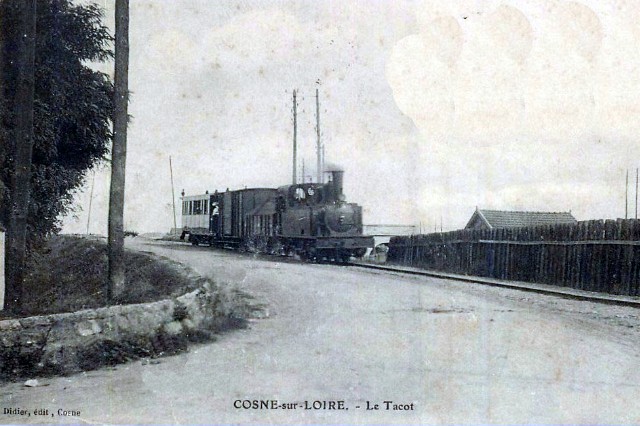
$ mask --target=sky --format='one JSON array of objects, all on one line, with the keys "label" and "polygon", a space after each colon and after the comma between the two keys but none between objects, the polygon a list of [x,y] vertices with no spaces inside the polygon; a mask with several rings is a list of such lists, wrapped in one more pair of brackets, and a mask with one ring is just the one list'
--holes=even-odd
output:
[{"label": "sky", "polygon": [[[640,18],[640,6],[634,0],[566,1],[557,0],[363,1],[132,0],[130,24],[130,104],[125,205],[125,229],[140,232],[168,231],[173,225],[171,180],[169,162],[171,156],[177,206],[182,189],[188,196],[208,191],[253,187],[275,187],[291,183],[293,123],[292,90],[298,90],[298,120],[299,172],[304,158],[306,174],[315,176],[315,90],[319,90],[321,134],[328,162],[344,167],[346,198],[363,206],[365,224],[420,224],[424,230],[463,228],[476,207],[505,210],[571,211],[578,220],[625,217],[625,172],[629,169],[629,216],[635,215],[635,170],[640,164]],[[109,176],[107,163],[92,173],[76,196],[77,211],[63,219],[64,232],[106,234]],[[113,28],[113,0],[100,0],[109,26]],[[105,64],[99,68],[110,73],[114,64]]]}]

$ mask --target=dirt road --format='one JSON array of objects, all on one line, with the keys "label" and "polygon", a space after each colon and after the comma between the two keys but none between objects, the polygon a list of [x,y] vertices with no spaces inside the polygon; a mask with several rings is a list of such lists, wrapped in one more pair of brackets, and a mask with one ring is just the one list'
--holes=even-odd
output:
[{"label": "dirt road", "polygon": [[[268,317],[251,321],[249,329],[223,334],[216,343],[193,347],[189,353],[150,362],[146,360],[65,378],[41,379],[48,386],[29,388],[13,383],[0,387],[0,423],[47,422],[132,423],[522,423],[640,423],[640,322],[638,309],[600,305],[431,278],[405,276],[340,267],[256,259],[248,255],[137,239],[132,245],[189,264],[200,273],[239,287],[267,306]],[[254,401],[265,401],[269,409],[235,408],[252,405]],[[6,409],[27,411],[30,415],[2,414]],[[78,416],[58,416],[58,410],[81,412]],[[47,415],[35,416],[37,409],[48,410]]]}]

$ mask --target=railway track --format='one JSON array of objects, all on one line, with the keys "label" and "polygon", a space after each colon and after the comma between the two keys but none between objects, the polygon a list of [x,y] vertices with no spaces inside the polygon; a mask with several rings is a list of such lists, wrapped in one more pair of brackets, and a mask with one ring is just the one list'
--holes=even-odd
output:
[{"label": "railway track", "polygon": [[[381,271],[459,281],[536,293],[571,299],[600,303],[605,304],[640,308],[640,298],[636,297],[626,296],[611,295],[543,284],[530,283],[518,281],[508,281],[484,277],[463,275],[432,271],[423,270],[414,268],[373,264],[360,262],[320,262],[323,263],[344,266],[348,266]],[[293,262],[300,261],[292,257],[278,257],[277,261],[281,261],[286,258]],[[272,259],[273,256],[264,254],[266,259]]]},{"label": "railway track", "polygon": [[343,265],[361,268],[404,274],[423,276],[436,278],[466,282],[536,293],[571,299],[607,304],[640,308],[640,298],[628,296],[611,295],[591,292],[563,287],[558,287],[550,285],[529,283],[517,281],[508,281],[476,276],[470,276],[423,270],[412,268],[354,262],[348,262]]}]

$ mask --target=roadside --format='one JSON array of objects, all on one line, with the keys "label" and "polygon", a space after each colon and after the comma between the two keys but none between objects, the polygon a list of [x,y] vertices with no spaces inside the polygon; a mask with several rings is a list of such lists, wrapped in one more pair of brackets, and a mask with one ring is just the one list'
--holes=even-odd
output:
[{"label": "roadside", "polygon": [[[105,237],[91,236],[76,236],[63,235],[52,237],[45,246],[30,257],[25,276],[24,291],[26,295],[23,306],[26,316],[71,312],[105,306],[104,293],[107,277],[107,250]],[[114,304],[127,304],[151,302],[181,295],[194,290],[202,285],[202,279],[197,277],[182,265],[169,259],[148,253],[143,253],[127,250],[125,254],[126,270],[126,288],[124,293],[117,297]],[[8,317],[6,313],[0,311],[0,319]]]},{"label": "roadside", "polygon": [[219,284],[210,278],[205,278],[189,268],[162,256],[130,250],[126,251],[127,280],[125,293],[120,295],[113,306],[105,307],[103,293],[105,286],[107,262],[106,245],[103,239],[96,237],[57,236],[51,239],[47,247],[31,258],[24,292],[30,296],[23,305],[27,314],[21,317],[0,317],[0,380],[15,380],[27,377],[66,374],[94,369],[106,365],[113,365],[141,358],[151,358],[187,350],[188,343],[216,340],[215,334],[227,329],[244,327],[251,308],[250,298],[228,283]]}]

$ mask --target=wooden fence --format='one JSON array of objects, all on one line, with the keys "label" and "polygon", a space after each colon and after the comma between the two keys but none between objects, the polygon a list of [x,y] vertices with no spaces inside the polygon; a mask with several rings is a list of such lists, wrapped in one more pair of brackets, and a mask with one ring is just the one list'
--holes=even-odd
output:
[{"label": "wooden fence", "polygon": [[389,244],[387,263],[412,266],[433,270],[503,279],[543,283],[585,290],[635,296],[640,295],[640,220],[619,220],[599,220],[579,222],[575,225],[551,225],[530,227],[486,230],[463,230],[406,237],[393,237]]}]

